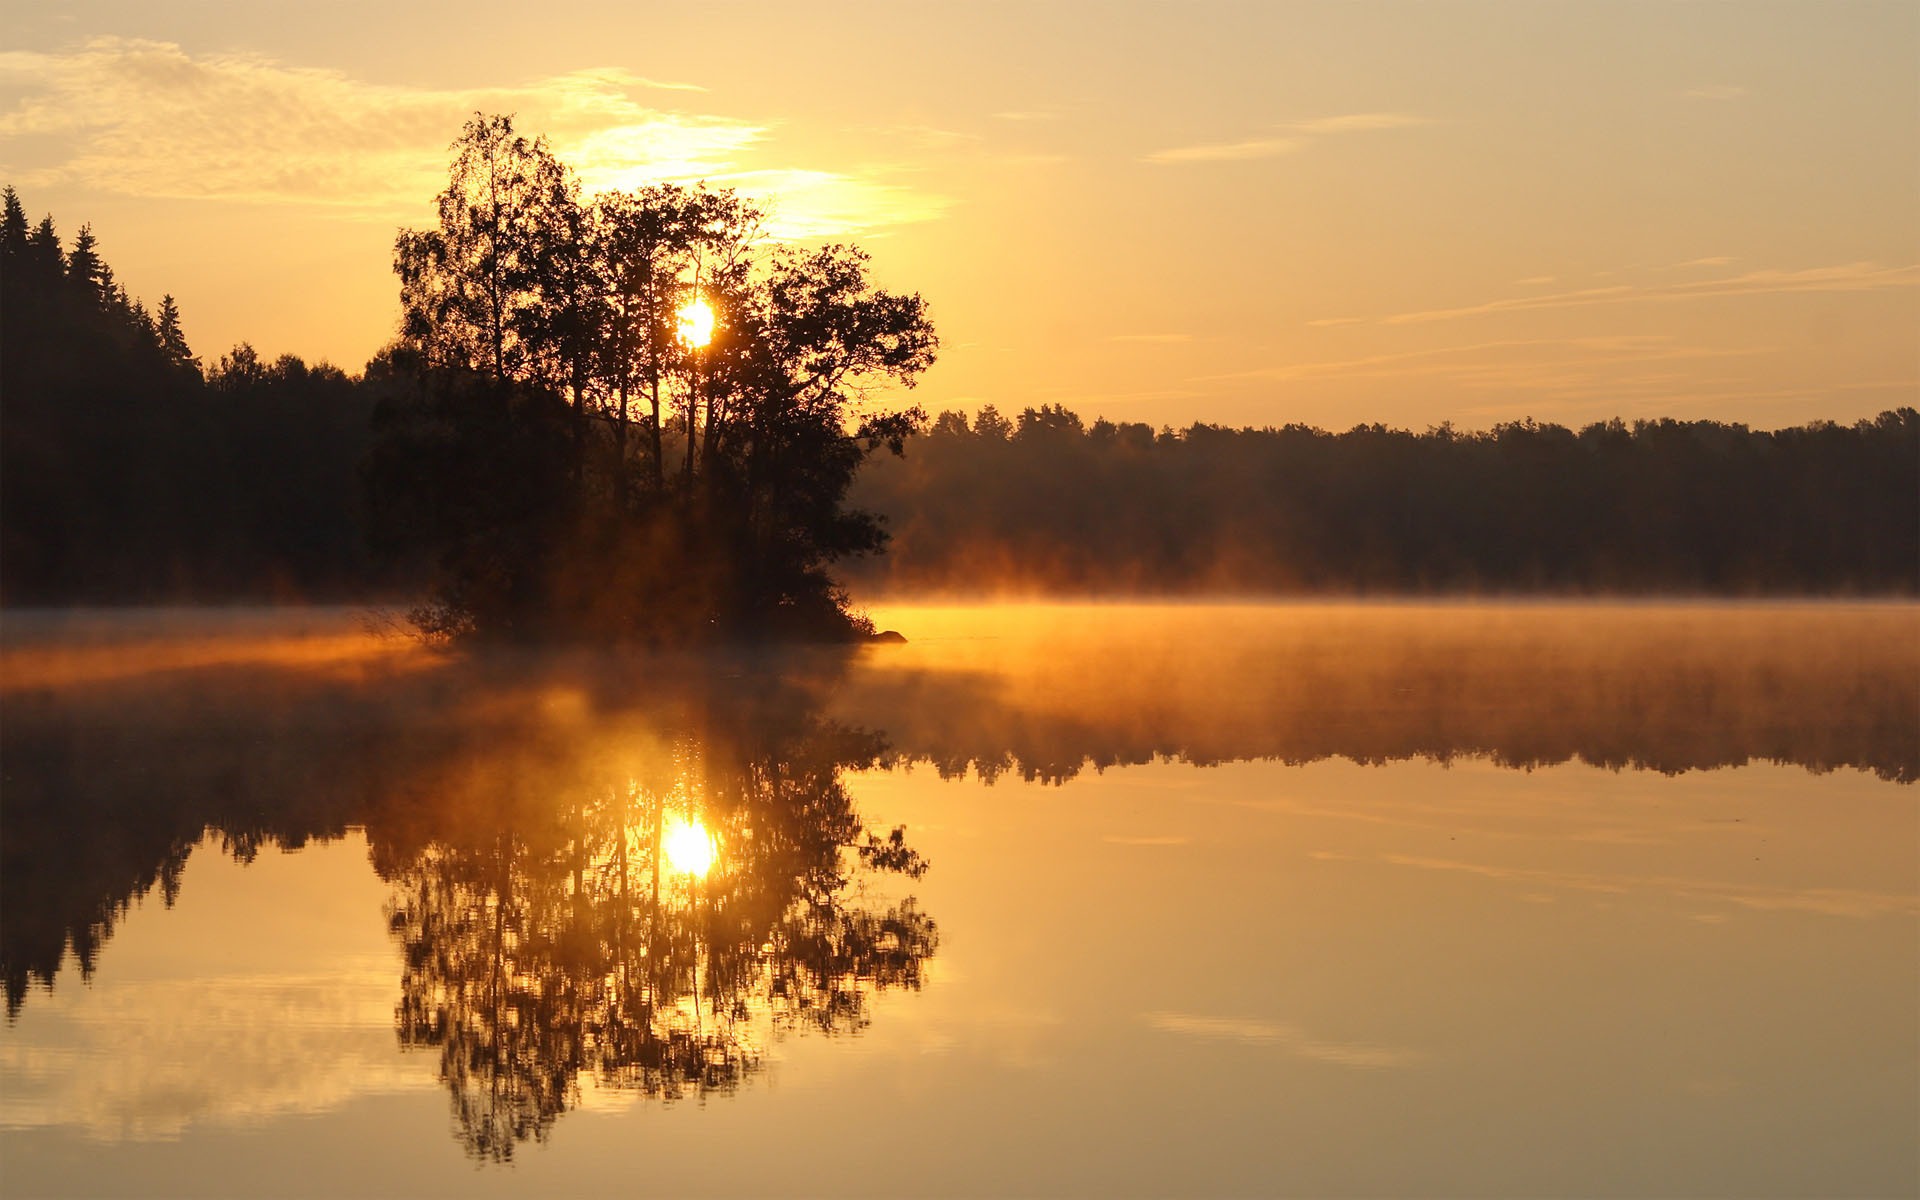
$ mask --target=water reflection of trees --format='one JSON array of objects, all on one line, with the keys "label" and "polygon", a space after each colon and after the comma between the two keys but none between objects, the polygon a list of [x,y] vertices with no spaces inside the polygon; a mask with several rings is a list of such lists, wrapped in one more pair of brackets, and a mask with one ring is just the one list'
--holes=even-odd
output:
[{"label": "water reflection of trees", "polygon": [[[935,924],[911,899],[879,900],[867,888],[881,874],[918,878],[926,865],[897,829],[884,836],[868,832],[841,778],[844,770],[873,764],[883,748],[878,737],[808,718],[779,730],[735,728],[684,734],[614,756],[622,770],[588,785],[549,783],[568,774],[535,763],[498,760],[435,791],[430,837],[373,828],[376,864],[394,888],[388,916],[404,956],[396,1028],[403,1045],[436,1048],[461,1137],[474,1155],[504,1160],[579,1100],[580,1081],[668,1100],[732,1092],[761,1065],[771,1040],[796,1030],[849,1033],[869,1023],[869,994],[889,987],[917,988],[938,940]],[[704,877],[683,871],[662,845],[672,822],[698,821],[719,848]]]},{"label": "water reflection of trees", "polygon": [[1523,770],[1569,762],[1670,774],[1771,761],[1813,770],[1860,769],[1902,784],[1920,779],[1920,612],[1906,605],[1658,605],[1442,605],[1005,607],[990,639],[909,644],[880,664],[854,673],[835,694],[833,712],[852,722],[881,722],[901,757],[932,764],[940,774],[1060,783],[1084,770],[1173,759],[1201,767],[1250,758],[1302,763],[1337,757],[1367,765],[1416,758],[1442,763],[1472,757]]},{"label": "water reflection of trees", "polygon": [[[892,936],[885,909],[863,910],[871,927],[806,926],[799,898],[850,893],[821,847],[866,845],[825,771],[867,761],[876,744],[819,719],[886,730],[888,759],[932,763],[939,771],[1061,780],[1087,768],[1173,758],[1200,765],[1244,758],[1379,760],[1476,756],[1523,769],[1574,760],[1615,769],[1695,770],[1768,760],[1819,770],[1858,768],[1904,784],[1920,778],[1920,626],[1912,606],[1403,609],[1359,606],[1318,611],[1195,609],[1183,627],[1164,611],[1076,613],[1024,630],[1012,609],[993,644],[921,641],[848,660],[705,665],[677,675],[659,664],[504,655],[331,670],[276,651],[251,664],[187,668],[170,656],[114,646],[119,677],[16,672],[10,646],[0,681],[0,961],[10,1014],[70,963],[85,977],[124,912],[144,896],[170,902],[188,858],[210,830],[236,858],[367,827],[385,874],[396,880],[416,861],[462,889],[446,902],[535,904],[530,880],[565,875],[559,895],[604,914],[615,828],[659,796],[712,795],[723,819],[756,831],[752,879],[723,863],[727,902],[699,928],[703,952],[724,971],[735,933],[777,929],[818,962]],[[885,843],[869,848],[874,866],[911,866],[910,855]],[[608,955],[604,915],[582,925]],[[895,967],[868,956],[877,982]],[[830,1014],[829,998],[797,995]]]}]

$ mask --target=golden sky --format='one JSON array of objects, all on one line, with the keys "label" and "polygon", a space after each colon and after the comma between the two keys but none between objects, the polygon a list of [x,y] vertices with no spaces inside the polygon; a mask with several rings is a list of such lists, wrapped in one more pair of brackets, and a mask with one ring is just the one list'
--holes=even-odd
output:
[{"label": "golden sky", "polygon": [[14,6],[0,50],[0,177],[69,235],[90,220],[123,284],[149,303],[174,292],[195,350],[210,361],[235,341],[357,368],[396,330],[395,229],[428,223],[451,141],[471,111],[515,112],[523,129],[546,133],[590,188],[703,178],[771,199],[784,236],[857,240],[873,252],[884,283],[925,294],[946,347],[915,398],[931,410],[1064,403],[1084,414],[1154,423],[1484,425],[1525,416],[1568,423],[1665,415],[1783,425],[1920,403],[1920,3],[1494,2],[1490,3],[520,4],[283,3],[278,0],[130,0]]}]

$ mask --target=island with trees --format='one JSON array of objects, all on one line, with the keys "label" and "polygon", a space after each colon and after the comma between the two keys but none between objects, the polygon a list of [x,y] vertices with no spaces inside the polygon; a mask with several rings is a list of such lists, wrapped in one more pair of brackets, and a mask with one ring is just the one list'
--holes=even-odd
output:
[{"label": "island with trees", "polygon": [[862,404],[867,387],[911,383],[932,362],[937,342],[922,299],[874,287],[863,251],[843,245],[768,248],[760,210],[731,191],[662,185],[583,200],[576,182],[541,140],[517,135],[509,118],[475,116],[456,145],[450,183],[438,199],[439,228],[401,233],[396,254],[403,310],[403,336],[380,370],[410,378],[376,413],[377,438],[366,468],[373,530],[383,546],[430,556],[435,568],[430,599],[415,618],[432,635],[580,636],[682,641],[710,636],[837,638],[865,632],[827,569],[837,560],[878,551],[885,540],[878,518],[844,503],[859,464],[884,446],[898,453],[924,414]]},{"label": "island with trees", "polygon": [[1056,594],[1509,594],[1920,595],[1920,412],[1905,406],[1859,421],[1762,430],[1717,421],[1613,420],[1576,429],[1524,420],[1481,430],[1174,427],[1092,420],[1058,406],[927,414],[901,402],[939,347],[925,300],[876,286],[867,254],[852,245],[783,245],[765,234],[763,210],[731,190],[667,185],[588,196],[550,148],[503,117],[476,114],[457,138],[434,226],[397,236],[398,336],[358,373],[238,346],[208,364],[191,351],[171,295],[151,309],[121,287],[88,226],[64,246],[50,215],[35,224],[10,186],[0,227],[0,600],[9,605],[293,600],[404,603],[432,639],[700,644],[748,639],[851,641],[871,633],[846,591]]}]

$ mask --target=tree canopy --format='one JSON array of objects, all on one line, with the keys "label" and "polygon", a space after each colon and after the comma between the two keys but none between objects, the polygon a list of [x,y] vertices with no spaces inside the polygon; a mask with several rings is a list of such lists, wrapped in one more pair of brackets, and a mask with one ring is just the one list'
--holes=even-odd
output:
[{"label": "tree canopy", "polygon": [[[405,336],[356,375],[246,346],[197,357],[171,295],[150,306],[128,295],[91,227],[65,240],[7,187],[0,228],[0,599],[7,604],[261,599],[413,600],[434,589],[421,615],[435,632],[673,639],[745,633],[845,636],[854,626],[828,572],[898,591],[1294,594],[1510,592],[1920,594],[1920,414],[1905,406],[1866,420],[1766,430],[1714,421],[1618,420],[1575,429],[1523,420],[1484,430],[1156,427],[1083,418],[1059,406],[943,414],[908,442],[908,456],[872,455],[921,423],[862,402],[867,385],[912,381],[934,351],[921,300],[872,287],[865,258],[851,247],[780,248],[758,234],[759,211],[728,191],[663,187],[584,200],[546,149],[496,120],[471,127],[448,187],[447,222],[400,238]],[[712,321],[702,345],[681,330],[696,291]]]},{"label": "tree canopy", "polygon": [[1095,420],[1049,405],[1008,418],[994,410],[941,413],[904,461],[879,463],[855,487],[855,499],[892,516],[895,549],[865,582],[901,591],[1279,594],[1537,593],[1914,594],[1920,590],[1920,413],[1906,406],[1848,426],[1826,421],[1771,432],[1714,421],[1598,422],[1577,430],[1527,419],[1471,432],[1444,425],[1419,433],[1372,424],[1337,433],[1299,425],[1260,429],[1198,424],[1179,430]]},{"label": "tree canopy", "polygon": [[172,294],[151,311],[116,281],[99,239],[84,224],[65,249],[51,215],[31,224],[19,194],[9,186],[0,193],[0,595],[8,604],[367,596],[396,583],[372,568],[359,531],[353,464],[366,453],[370,396],[339,369],[286,355],[268,361],[244,344],[205,369],[188,344]]},{"label": "tree canopy", "polygon": [[372,370],[404,382],[376,417],[381,432],[367,474],[377,536],[392,550],[431,551],[439,566],[432,598],[415,616],[427,632],[443,636],[552,637],[850,636],[861,628],[828,570],[838,560],[879,552],[887,540],[879,519],[844,503],[859,465],[884,446],[896,451],[925,415],[870,403],[876,386],[912,386],[938,347],[922,298],[877,288],[865,253],[852,245],[780,246],[762,234],[763,211],[731,190],[664,185],[588,198],[543,140],[518,134],[510,117],[475,115],[456,142],[435,228],[399,234],[394,264],[401,283],[402,337]]}]

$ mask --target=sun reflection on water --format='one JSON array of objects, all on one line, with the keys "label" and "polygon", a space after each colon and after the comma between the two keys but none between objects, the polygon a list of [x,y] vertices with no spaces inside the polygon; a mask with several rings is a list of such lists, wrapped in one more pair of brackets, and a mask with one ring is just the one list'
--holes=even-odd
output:
[{"label": "sun reflection on water", "polygon": [[699,821],[676,817],[664,832],[663,847],[668,866],[675,872],[703,878],[708,873],[717,854],[716,840]]}]

